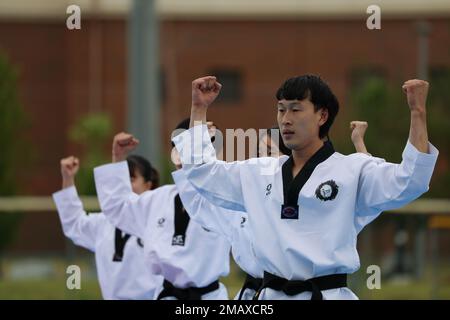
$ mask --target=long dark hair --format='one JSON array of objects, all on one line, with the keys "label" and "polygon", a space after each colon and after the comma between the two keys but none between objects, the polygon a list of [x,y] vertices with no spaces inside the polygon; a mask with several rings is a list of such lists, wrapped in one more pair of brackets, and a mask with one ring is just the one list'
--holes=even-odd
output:
[{"label": "long dark hair", "polygon": [[159,175],[158,171],[155,169],[147,159],[141,156],[137,155],[130,155],[127,157],[127,161],[131,177],[135,177],[136,173],[136,170],[141,174],[146,182],[152,182],[152,186],[151,189],[154,189],[158,187],[160,182]]}]

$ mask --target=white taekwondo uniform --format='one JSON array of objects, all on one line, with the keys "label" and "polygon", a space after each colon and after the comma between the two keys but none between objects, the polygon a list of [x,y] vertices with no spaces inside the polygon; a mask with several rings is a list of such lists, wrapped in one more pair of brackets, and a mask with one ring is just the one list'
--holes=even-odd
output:
[{"label": "white taekwondo uniform", "polygon": [[[183,185],[184,192],[179,193],[184,206],[192,219],[204,227],[221,234],[226,237],[231,244],[233,258],[237,264],[247,275],[244,286],[237,294],[234,299],[237,300],[252,300],[258,287],[262,286],[263,271],[255,255],[251,241],[252,237],[248,225],[248,214],[244,212],[227,210],[213,205],[198,193],[192,186],[186,186],[185,181],[185,177],[186,173],[182,170],[178,170],[172,173],[172,176],[176,185]],[[377,216],[362,216],[355,219],[355,226],[358,233]],[[374,161],[383,162],[383,159],[374,157]]]},{"label": "white taekwondo uniform", "polygon": [[[184,206],[192,219],[197,222],[202,226],[225,237],[231,245],[232,254],[235,261],[241,269],[253,278],[263,278],[263,272],[254,253],[253,247],[250,241],[251,237],[247,222],[248,218],[247,213],[243,212],[229,210],[213,205],[198,193],[195,189],[186,179],[184,170],[178,170],[172,173],[173,179],[179,190],[184,190],[179,193]],[[235,298],[241,297],[241,300],[251,300],[257,290],[248,286],[243,293],[239,291]],[[256,279],[252,279],[247,276],[247,280],[256,282]]]},{"label": "white taekwondo uniform", "polygon": [[[437,149],[429,143],[429,154],[419,152],[409,141],[404,150],[401,164],[381,162],[370,156],[360,153],[345,155],[335,152],[330,144],[325,144],[308,162],[296,177],[292,177],[292,159],[286,156],[279,158],[259,158],[229,163],[217,160],[209,136],[206,124],[192,128],[173,138],[189,180],[201,195],[214,204],[228,209],[247,212],[256,256],[267,274],[268,283],[272,283],[273,277],[305,283],[314,289],[293,295],[287,295],[285,290],[264,289],[259,295],[259,299],[307,299],[311,298],[338,299],[354,299],[358,298],[344,285],[334,286],[317,294],[317,284],[307,280],[318,277],[353,273],[361,266],[356,248],[357,234],[360,230],[358,217],[367,217],[368,221],[382,211],[401,207],[412,201],[428,190],[429,184],[438,155]],[[296,183],[301,187],[299,193],[293,192]]]},{"label": "white taekwondo uniform", "polygon": [[[201,299],[228,299],[227,289],[222,284],[216,283],[219,277],[226,276],[229,272],[229,259],[230,245],[225,238],[202,227],[194,221],[189,221],[189,217],[182,207],[181,201],[177,202],[179,191],[175,185],[167,185],[138,195],[132,192],[127,161],[104,165],[94,169],[97,192],[102,211],[113,224],[125,231],[143,239],[145,254],[153,273],[163,275],[166,284],[173,289],[186,289],[184,293],[180,293],[180,299],[188,299],[188,288],[204,288],[214,284],[214,290],[201,295]],[[178,215],[178,227],[174,226]],[[166,298],[173,298],[172,294]]]},{"label": "white taekwondo uniform", "polygon": [[107,221],[103,213],[86,214],[81,201],[74,186],[60,190],[52,195],[57,208],[64,234],[76,244],[85,248],[95,253],[95,258],[99,283],[104,299],[155,299],[162,287],[163,277],[152,274],[145,262],[143,243],[136,237],[125,234]]}]

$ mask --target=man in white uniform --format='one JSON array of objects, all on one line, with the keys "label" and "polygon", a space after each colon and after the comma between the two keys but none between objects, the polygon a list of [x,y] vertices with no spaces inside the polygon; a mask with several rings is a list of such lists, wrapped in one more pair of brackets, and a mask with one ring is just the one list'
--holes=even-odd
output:
[{"label": "man in white uniform", "polygon": [[[173,138],[189,180],[200,194],[213,204],[232,210],[247,212],[256,256],[265,272],[263,285],[256,296],[261,299],[354,299],[358,298],[346,287],[346,275],[355,272],[360,266],[356,246],[358,217],[375,217],[383,211],[398,208],[412,201],[428,190],[429,184],[438,155],[437,149],[428,142],[425,106],[429,83],[419,80],[409,80],[403,85],[411,115],[410,135],[400,164],[382,162],[360,152],[346,156],[334,151],[332,145],[321,140],[327,135],[338,111],[338,102],[328,86],[318,77],[310,75],[288,79],[277,91],[278,122],[284,142],[292,151],[292,157],[250,159],[246,161],[227,163],[217,160],[205,125],[207,109],[217,96],[221,87],[215,77],[203,77],[192,82],[191,129]],[[198,121],[204,124],[194,126]],[[276,168],[269,172],[266,168]]]},{"label": "man in white uniform", "polygon": [[[147,262],[151,267],[153,273],[162,275],[164,279],[164,289],[158,294],[158,299],[202,300],[229,299],[225,286],[218,281],[219,277],[226,276],[229,272],[229,259],[230,245],[225,237],[204,228],[190,218],[183,206],[179,194],[184,191],[183,187],[179,188],[181,181],[175,185],[168,185],[137,195],[132,192],[130,181],[126,177],[128,169],[125,159],[127,154],[136,147],[139,141],[129,134],[122,133],[115,136],[113,144],[113,163],[99,167],[94,170],[97,191],[101,207],[108,219],[119,228],[144,240]],[[181,122],[177,129],[188,128],[189,122]],[[190,184],[186,180],[185,186],[191,188]],[[175,163],[179,170],[179,164]]]},{"label": "man in white uniform", "polygon": [[[261,267],[254,253],[252,242],[252,238],[247,222],[248,218],[247,213],[236,211],[227,210],[220,207],[215,207],[198,193],[190,188],[184,188],[191,191],[180,193],[183,204],[189,213],[190,217],[201,225],[213,231],[225,235],[230,242],[232,247],[232,254],[235,261],[238,265],[246,274],[245,280],[243,286],[235,297],[238,300],[252,300],[255,294],[262,285],[264,271]],[[278,127],[275,126],[267,130],[261,138],[258,145],[258,156],[261,157],[267,156],[278,157],[285,155],[291,155],[291,150],[286,147],[281,138]],[[361,121],[352,121],[350,125],[351,131],[351,138],[356,151],[368,154],[364,141],[364,136],[368,126],[367,122]],[[372,221],[375,217],[358,217],[355,223],[358,234],[366,224]],[[185,174],[181,169],[172,174],[175,182],[178,186],[178,177],[183,176]],[[181,183],[186,183],[184,177]]]},{"label": "man in white uniform", "polygon": [[[79,167],[79,160],[72,156],[61,160],[62,189],[52,195],[58,210],[64,234],[76,244],[85,248],[95,253],[97,272],[101,290],[104,299],[155,299],[162,287],[163,277],[152,274],[144,259],[143,242],[138,238],[125,233],[108,222],[104,213],[86,214],[76,189],[74,179]],[[139,193],[158,187],[157,171],[153,169],[148,161],[141,157],[132,155],[127,160],[130,166],[130,172],[127,176],[128,180],[132,179],[133,192]]]}]

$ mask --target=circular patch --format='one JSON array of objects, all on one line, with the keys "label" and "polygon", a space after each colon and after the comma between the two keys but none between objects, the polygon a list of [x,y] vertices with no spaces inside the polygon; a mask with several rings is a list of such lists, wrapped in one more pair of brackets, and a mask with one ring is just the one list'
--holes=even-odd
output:
[{"label": "circular patch", "polygon": [[338,186],[334,180],[330,180],[320,184],[316,190],[316,197],[323,201],[334,200],[338,192],[339,187]]}]

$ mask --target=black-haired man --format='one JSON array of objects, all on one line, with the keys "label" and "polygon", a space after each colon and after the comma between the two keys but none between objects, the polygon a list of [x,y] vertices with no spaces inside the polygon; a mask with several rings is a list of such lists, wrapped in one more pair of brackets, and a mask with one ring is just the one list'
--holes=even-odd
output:
[{"label": "black-haired man", "polygon": [[[289,79],[277,91],[278,122],[284,143],[293,151],[291,157],[250,159],[246,161],[227,163],[216,159],[204,125],[195,125],[206,120],[207,109],[220,92],[221,86],[215,77],[206,77],[194,80],[192,86],[191,129],[173,139],[180,154],[188,179],[200,193],[212,203],[229,209],[249,212],[248,221],[253,239],[255,254],[265,271],[263,285],[254,298],[266,299],[356,299],[355,295],[346,286],[346,275],[359,269],[359,257],[356,249],[357,221],[361,216],[375,217],[385,210],[397,208],[409,203],[427,191],[438,153],[437,149],[428,142],[425,106],[429,83],[419,80],[408,80],[403,86],[411,113],[411,122],[409,138],[400,164],[387,163],[361,153],[346,156],[334,151],[332,144],[321,140],[327,135],[338,110],[338,102],[331,90],[319,77],[307,75]],[[268,167],[275,169],[268,173]]]}]

